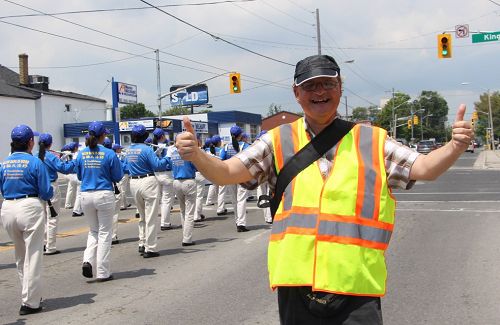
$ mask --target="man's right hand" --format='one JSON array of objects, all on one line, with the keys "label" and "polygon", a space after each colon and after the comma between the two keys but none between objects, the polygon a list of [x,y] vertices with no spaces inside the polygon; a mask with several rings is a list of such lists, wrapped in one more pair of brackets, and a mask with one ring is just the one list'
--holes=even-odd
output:
[{"label": "man's right hand", "polygon": [[201,152],[198,146],[198,143],[194,129],[189,118],[185,116],[183,119],[184,126],[186,131],[182,133],[177,135],[176,139],[175,144],[180,155],[183,160],[194,161]]}]

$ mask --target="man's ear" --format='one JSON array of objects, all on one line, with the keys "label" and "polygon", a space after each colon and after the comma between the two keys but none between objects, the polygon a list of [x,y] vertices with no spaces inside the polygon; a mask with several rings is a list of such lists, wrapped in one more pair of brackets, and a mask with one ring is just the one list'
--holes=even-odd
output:
[{"label": "man's ear", "polygon": [[298,88],[299,87],[294,85],[293,88],[294,95],[296,99],[296,101],[300,103],[298,91],[299,91]]}]

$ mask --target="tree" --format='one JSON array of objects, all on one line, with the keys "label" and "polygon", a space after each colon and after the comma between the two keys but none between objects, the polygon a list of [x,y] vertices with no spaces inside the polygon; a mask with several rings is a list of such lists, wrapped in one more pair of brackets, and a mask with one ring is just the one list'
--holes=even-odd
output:
[{"label": "tree", "polygon": [[175,106],[170,109],[165,111],[164,114],[165,115],[167,116],[172,115],[186,115],[191,114],[191,108],[186,106]]},{"label": "tree", "polygon": [[[401,120],[395,122],[398,127],[396,133],[397,138],[404,138],[409,140],[412,134],[408,132],[409,130],[404,125],[404,118],[410,116],[411,106],[409,102],[410,96],[406,94],[397,92],[399,93],[395,93],[393,98],[391,98],[377,115],[373,122],[374,125],[381,127],[385,129],[392,135],[392,126],[394,122],[393,119],[395,117]],[[393,109],[394,111],[394,117],[393,114]]]},{"label": "tree", "polygon": [[414,126],[414,134],[415,138],[427,139],[434,138],[440,142],[446,141],[446,125],[449,108],[445,99],[441,95],[434,91],[422,91],[419,97],[412,103],[414,112],[419,118],[419,125]]},{"label": "tree", "polygon": [[[485,138],[486,134],[486,129],[489,128],[489,111],[488,94],[484,93],[480,95],[479,101],[474,103],[475,108],[478,112],[478,120],[475,124],[475,130],[476,136],[480,136]],[[500,133],[500,91],[490,92],[491,106],[494,130],[495,139],[499,137]]]},{"label": "tree", "polygon": [[267,116],[271,116],[282,111],[282,109],[281,105],[276,105],[278,104],[271,103],[268,108],[268,111]]},{"label": "tree", "polygon": [[352,114],[352,120],[355,121],[364,121],[368,120],[368,109],[365,107],[357,107],[353,109]]},{"label": "tree", "polygon": [[131,104],[124,106],[120,108],[120,118],[123,119],[137,118],[148,117],[152,117],[156,116],[154,113],[146,109],[144,104],[142,103],[139,103],[135,104]]}]

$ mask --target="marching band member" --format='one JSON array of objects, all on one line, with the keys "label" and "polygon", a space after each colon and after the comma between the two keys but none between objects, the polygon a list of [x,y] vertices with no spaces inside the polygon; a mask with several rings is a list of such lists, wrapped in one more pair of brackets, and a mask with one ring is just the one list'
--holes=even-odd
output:
[{"label": "marching band member", "polygon": [[[246,226],[246,206],[248,191],[240,185],[233,184],[224,186],[230,191],[232,198],[232,202],[235,213],[237,232],[245,232],[250,230]],[[232,138],[232,142],[225,145],[221,152],[220,156],[222,160],[229,159],[237,153],[247,148],[249,145],[241,140],[243,131],[239,126],[235,125],[230,128],[230,133]]]},{"label": "marching band member", "polygon": [[127,149],[126,158],[127,164],[130,174],[130,187],[140,216],[139,227],[139,252],[145,258],[156,257],[160,255],[157,251],[157,241],[156,218],[158,214],[158,183],[153,172],[167,170],[170,166],[170,159],[166,157],[159,159],[155,154],[151,147],[144,143],[148,137],[148,133],[143,125],[137,125],[132,128],[131,136],[132,140],[131,146]]},{"label": "marching band member", "polygon": [[112,236],[113,214],[115,206],[115,199],[113,183],[120,181],[123,176],[122,166],[117,156],[113,151],[102,146],[107,131],[102,122],[94,121],[88,127],[89,133],[88,146],[78,154],[76,161],[76,169],[78,178],[81,182],[81,194],[82,206],[90,228],[87,241],[87,246],[84,253],[82,268],[82,275],[87,278],[92,278],[94,274],[92,267],[96,266],[96,282],[102,282],[114,279],[110,269],[110,256]]},{"label": "marching band member", "polygon": [[47,167],[41,160],[31,154],[34,144],[34,137],[32,129],[25,125],[18,125],[11,131],[11,155],[7,157],[0,168],[0,186],[4,199],[1,210],[1,217],[4,226],[15,247],[15,255],[18,274],[22,288],[22,303],[19,311],[20,315],[34,314],[41,311],[42,288],[41,283],[42,261],[44,233],[44,216],[45,202],[52,198],[53,192]]},{"label": "marching band member", "polygon": [[[160,187],[161,198],[160,201],[160,212],[161,220],[160,229],[163,231],[171,229],[170,215],[174,197],[173,180],[171,168],[167,168],[167,170],[155,172],[155,175]],[[156,128],[153,132],[153,136],[152,143],[159,146],[156,152],[157,156],[160,158],[167,156],[167,139],[164,131],[160,128]]]},{"label": "marching band member", "polygon": [[190,161],[184,161],[179,154],[175,146],[172,151],[171,161],[174,180],[173,184],[175,193],[179,201],[183,232],[182,246],[191,246],[196,244],[192,239],[194,224],[194,218],[196,203],[196,188],[195,177],[196,169]]},{"label": "marching band member", "polygon": [[[211,184],[209,187],[207,195],[207,199],[205,205],[209,206],[214,204],[218,197],[219,189],[219,185],[215,184]],[[221,149],[221,143],[222,141],[219,135],[214,135],[211,139],[211,144],[209,150],[209,152],[213,155],[217,157],[219,157]],[[223,199],[221,203],[222,205],[220,209],[218,207],[217,211],[224,211],[224,201]]]},{"label": "marching band member", "polygon": [[[38,158],[44,162],[47,167],[52,188],[54,194],[51,200],[52,205],[58,215],[60,212],[60,196],[61,196],[57,182],[58,176],[58,172],[66,175],[74,172],[74,165],[73,161],[69,162],[64,162],[53,154],[50,150],[52,143],[52,136],[47,133],[39,135],[39,147]],[[57,217],[50,217],[50,213],[47,206],[46,217],[46,227],[45,250],[44,255],[53,255],[58,254],[61,252],[56,249],[56,239],[58,222],[59,218]]]}]

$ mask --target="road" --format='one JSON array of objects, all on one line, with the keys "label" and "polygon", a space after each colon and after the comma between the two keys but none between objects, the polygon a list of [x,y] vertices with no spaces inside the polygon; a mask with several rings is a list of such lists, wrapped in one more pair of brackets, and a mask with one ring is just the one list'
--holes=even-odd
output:
[{"label": "road", "polygon": [[[86,222],[84,217],[72,218],[69,210],[63,210],[61,218],[58,245],[63,254],[44,257],[44,313],[19,317],[20,289],[15,268],[12,248],[4,229],[0,230],[0,324],[80,324],[86,322],[108,324],[278,324],[276,294],[268,288],[266,260],[266,248],[270,229],[253,201],[249,206],[249,233],[236,233],[233,214],[217,217],[212,206],[206,209],[207,221],[196,225],[194,236],[197,245],[185,248],[181,246],[181,228],[159,232],[160,258],[144,259],[137,253],[137,225],[133,210],[121,211],[119,232],[120,244],[112,247],[112,269],[116,280],[104,283],[89,283],[81,275],[81,265],[86,236]],[[497,234],[500,227],[500,207],[499,170],[471,169],[478,155],[464,153],[452,169],[435,182],[418,182],[411,191],[394,191],[398,200],[396,229],[386,255],[389,272],[387,294],[383,299],[384,324],[500,324],[500,317],[496,312],[496,305],[499,300],[500,275],[500,238]],[[179,225],[179,214],[174,212],[174,223]]]}]

